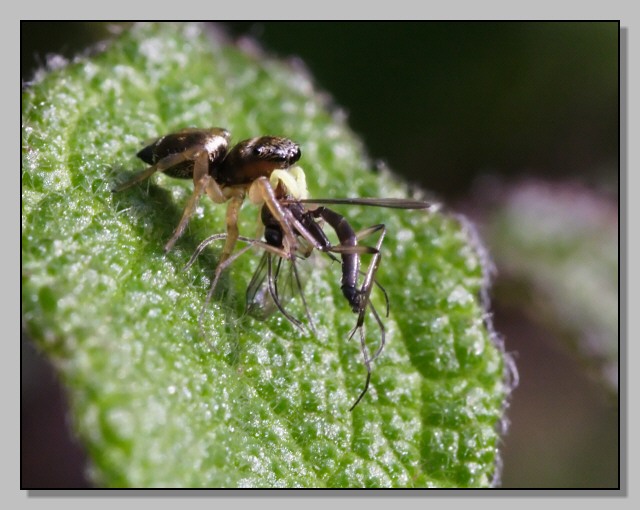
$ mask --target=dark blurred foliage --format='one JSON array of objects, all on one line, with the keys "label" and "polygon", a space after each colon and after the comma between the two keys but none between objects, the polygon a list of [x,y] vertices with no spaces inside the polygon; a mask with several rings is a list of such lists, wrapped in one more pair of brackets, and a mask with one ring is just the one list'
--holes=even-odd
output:
[{"label": "dark blurred foliage", "polygon": [[[591,22],[265,23],[235,23],[214,24],[233,40],[256,40],[269,55],[302,60],[320,87],[331,95],[335,106],[347,112],[349,125],[362,137],[373,161],[382,160],[395,172],[442,198],[446,204],[482,220],[484,199],[475,183],[487,174],[507,183],[533,178],[553,184],[571,182],[600,195],[617,209],[619,179],[618,166],[618,22]],[[504,335],[507,350],[515,352],[521,378],[508,413],[511,425],[504,439],[503,487],[615,487],[619,484],[618,407],[563,344],[559,333],[496,298],[494,309],[496,328]],[[91,44],[110,37],[107,23],[23,23],[21,27],[21,75],[25,83],[53,52],[70,58]],[[66,483],[37,476],[51,460],[26,451],[27,433],[37,424],[47,429],[52,416],[35,415],[28,406],[34,386],[23,383],[22,440],[22,486],[62,486]],[[65,484],[78,483],[77,474]]]},{"label": "dark blurred foliage", "polygon": [[23,338],[21,347],[22,367],[21,398],[21,436],[20,440],[21,458],[20,488],[86,488],[91,486],[85,473],[86,455],[78,441],[74,437],[67,413],[67,403],[59,382],[44,358],[36,352],[28,338]]},{"label": "dark blurred foliage", "polygon": [[300,56],[318,82],[348,114],[351,127],[362,136],[372,157],[384,159],[392,169],[449,199],[466,194],[476,174],[490,172],[506,176],[525,172],[552,178],[579,177],[615,190],[617,181],[618,24],[614,23],[441,23],[232,23],[228,30],[235,35],[252,33],[265,48],[281,56]]}]

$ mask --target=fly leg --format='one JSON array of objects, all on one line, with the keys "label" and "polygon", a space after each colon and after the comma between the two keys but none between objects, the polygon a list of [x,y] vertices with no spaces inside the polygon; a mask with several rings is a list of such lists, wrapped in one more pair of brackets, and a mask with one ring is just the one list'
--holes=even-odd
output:
[{"label": "fly leg", "polygon": [[[328,247],[324,251],[340,253],[342,258],[342,279],[341,286],[343,294],[350,304],[353,311],[358,314],[356,325],[349,334],[350,340],[358,330],[364,363],[367,370],[367,376],[364,388],[350,410],[353,410],[364,396],[368,390],[371,374],[371,364],[380,354],[385,344],[385,328],[375,308],[370,301],[370,295],[375,279],[375,275],[380,263],[381,255],[380,250],[386,231],[385,226],[381,224],[373,226],[357,234],[355,232],[344,217],[325,207],[320,207],[313,212],[314,216],[323,218],[335,231],[341,245]],[[373,356],[369,356],[364,329],[364,321],[367,308],[370,309],[380,331],[380,341],[379,346]],[[361,253],[372,253],[373,257],[365,273],[362,285],[358,289],[357,282],[360,271],[360,257]],[[378,231],[382,231],[375,247],[363,247],[358,245],[358,241]]]},{"label": "fly leg", "polygon": [[[381,230],[382,232],[376,245],[372,260],[369,265],[365,275],[363,283],[357,294],[359,296],[357,309],[358,317],[356,325],[349,334],[349,340],[353,337],[356,331],[359,331],[360,342],[365,366],[367,370],[367,376],[364,388],[350,409],[351,412],[357,405],[368,391],[371,375],[371,363],[377,358],[384,348],[386,335],[384,325],[370,299],[370,294],[374,283],[376,283],[375,277],[381,258],[381,254],[380,250],[386,231],[385,226],[381,224],[369,228],[357,234],[357,238],[361,239],[373,233]],[[364,320],[367,307],[370,309],[380,331],[380,341],[379,346],[373,356],[369,357],[364,330]],[[385,292],[385,297],[387,304],[387,315],[388,313],[388,300]]]},{"label": "fly leg", "polygon": [[[204,249],[211,243],[218,240],[225,239],[225,246],[223,250],[223,254],[216,268],[215,274],[199,317],[199,324],[202,336],[206,338],[206,334],[203,327],[204,314],[216,288],[222,272],[230,266],[241,256],[253,247],[258,247],[264,249],[269,256],[274,255],[286,259],[289,254],[281,248],[275,247],[261,241],[238,235],[237,224],[236,220],[235,227],[227,228],[227,232],[213,235],[203,241],[197,248],[185,267],[185,270],[189,268]],[[238,240],[249,244],[235,253],[231,254]],[[281,309],[287,318],[300,327],[299,322],[291,318],[290,315]],[[237,211],[233,211],[228,215],[233,222],[234,214],[237,221]],[[294,264],[294,269],[298,285],[300,285]],[[274,282],[270,281],[268,285],[272,286]],[[233,206],[233,199],[229,206]],[[274,292],[271,288],[269,292]],[[238,202],[241,206],[242,201]],[[230,249],[228,253],[225,250]],[[269,278],[273,278],[270,274]]]},{"label": "fly leg", "polygon": [[[269,292],[279,311],[295,326],[303,332],[306,332],[302,323],[288,312],[286,310],[282,304],[278,295],[278,275],[280,271],[280,266],[283,259],[281,257],[278,261],[274,276],[273,269],[273,258],[271,253],[267,254],[268,273],[267,277]],[[315,329],[306,301],[294,258],[290,260],[298,293],[299,293],[310,325],[311,330],[315,335]]]},{"label": "fly leg", "polygon": [[[371,309],[381,331],[381,340],[380,345],[371,359],[371,362],[378,357],[384,346],[385,340],[385,333],[384,326],[370,300],[370,296],[373,285],[375,282],[375,275],[379,267],[381,256],[381,246],[386,233],[386,229],[384,224],[380,224],[368,228],[358,233],[357,238],[362,239],[376,232],[380,231],[381,233],[375,246],[372,259],[367,269],[362,285],[358,291],[359,299],[357,310],[358,316],[357,322],[355,327],[350,334],[350,339],[358,328],[362,331],[367,307]],[[387,298],[387,316],[389,304]]]}]

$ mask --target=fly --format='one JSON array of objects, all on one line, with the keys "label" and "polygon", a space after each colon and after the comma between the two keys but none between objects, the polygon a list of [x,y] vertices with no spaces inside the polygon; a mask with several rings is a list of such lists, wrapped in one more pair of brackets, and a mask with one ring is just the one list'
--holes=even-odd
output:
[{"label": "fly", "polygon": [[[225,268],[253,246],[263,249],[264,253],[247,289],[247,310],[255,315],[259,312],[269,313],[260,306],[267,301],[267,296],[288,321],[304,332],[304,324],[287,310],[282,295],[280,281],[284,272],[282,265],[286,260],[290,264],[285,285],[300,295],[310,328],[314,331],[313,320],[305,298],[296,263],[296,259],[309,257],[314,249],[325,253],[334,260],[340,259],[342,272],[341,281],[341,290],[353,313],[357,315],[356,323],[348,335],[349,340],[358,332],[364,362],[367,373],[364,388],[349,410],[354,409],[366,394],[370,385],[371,365],[380,355],[385,345],[386,335],[384,324],[370,297],[374,284],[383,292],[386,304],[385,316],[390,312],[387,294],[375,279],[381,260],[381,248],[386,232],[385,224],[374,225],[359,232],[355,231],[343,216],[321,204],[348,205],[361,205],[401,209],[427,209],[432,206],[426,202],[401,199],[356,198],[352,199],[296,199],[286,197],[280,200],[285,216],[297,238],[296,250],[292,252],[286,245],[282,224],[275,219],[266,205],[261,209],[261,220],[264,227],[264,241],[243,237],[238,239],[248,244],[227,261]],[[371,313],[379,331],[379,343],[373,354],[369,353],[364,326],[367,310]],[[225,234],[217,234],[202,242],[187,265],[189,267],[205,247],[212,242],[223,238]],[[332,245],[324,231],[324,223],[330,226],[340,242]],[[378,239],[374,246],[361,245],[359,241],[377,233]],[[365,270],[361,270],[362,258],[364,254],[373,256]],[[211,298],[216,282],[214,281],[207,298],[207,304]]]}]

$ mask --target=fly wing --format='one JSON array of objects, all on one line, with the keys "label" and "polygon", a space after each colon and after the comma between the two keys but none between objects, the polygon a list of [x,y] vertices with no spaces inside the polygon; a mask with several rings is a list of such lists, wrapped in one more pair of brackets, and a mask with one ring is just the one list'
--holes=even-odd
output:
[{"label": "fly wing", "polygon": [[277,308],[270,294],[267,279],[270,253],[264,252],[247,288],[246,295],[246,312],[250,315],[260,320],[264,320],[270,316]]},{"label": "fly wing", "polygon": [[301,322],[286,311],[286,307],[301,290],[301,285],[296,281],[297,275],[291,262],[271,253],[265,252],[262,257],[254,274],[248,286],[246,296],[246,310],[248,314],[260,320],[265,320],[279,310],[297,327],[301,327]]},{"label": "fly wing", "polygon": [[[395,198],[340,198],[336,199],[324,198],[317,199],[309,199],[299,200],[296,202],[321,205],[325,204],[344,205],[358,205],[380,207],[398,209],[430,209],[435,205],[424,201]],[[286,203],[293,203],[293,201],[283,201]]]}]

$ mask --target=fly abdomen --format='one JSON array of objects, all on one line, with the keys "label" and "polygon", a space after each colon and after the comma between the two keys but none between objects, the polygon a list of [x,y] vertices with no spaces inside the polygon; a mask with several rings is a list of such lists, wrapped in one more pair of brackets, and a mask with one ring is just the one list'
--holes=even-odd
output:
[{"label": "fly abdomen", "polygon": [[[360,308],[359,292],[356,288],[359,271],[360,261],[358,254],[354,253],[342,253],[342,272],[341,287],[343,294],[350,304],[353,311],[358,312]],[[357,246],[357,238],[354,230],[343,216],[325,207],[320,207],[314,213],[323,218],[335,231],[342,246]]]}]

